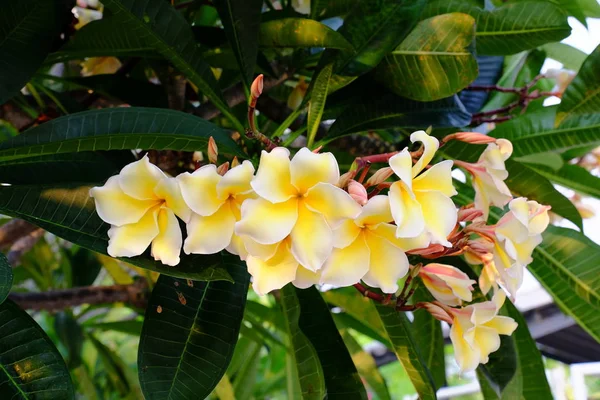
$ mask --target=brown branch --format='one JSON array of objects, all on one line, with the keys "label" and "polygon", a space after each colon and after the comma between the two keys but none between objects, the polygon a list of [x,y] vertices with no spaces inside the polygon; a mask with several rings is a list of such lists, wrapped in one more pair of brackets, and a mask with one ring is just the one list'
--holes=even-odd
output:
[{"label": "brown branch", "polygon": [[13,244],[21,238],[26,236],[37,229],[38,227],[26,221],[19,219],[13,219],[8,222],[0,227],[0,248],[4,248],[12,246]]},{"label": "brown branch", "polygon": [[45,232],[42,228],[38,228],[25,235],[20,238],[14,242],[9,251],[7,255],[7,260],[13,267],[19,264],[20,260],[24,253],[25,253],[32,249],[35,245],[43,236]]},{"label": "brown branch", "polygon": [[16,303],[23,309],[36,310],[61,310],[85,304],[110,304],[120,302],[139,308],[145,308],[147,300],[148,285],[146,279],[139,279],[130,285],[94,286],[81,287],[69,289],[35,293],[10,293],[9,298]]}]

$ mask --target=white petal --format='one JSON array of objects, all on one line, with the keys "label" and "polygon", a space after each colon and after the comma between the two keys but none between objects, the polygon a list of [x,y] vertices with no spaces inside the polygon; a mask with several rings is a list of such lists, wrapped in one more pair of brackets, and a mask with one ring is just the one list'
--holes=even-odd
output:
[{"label": "white petal", "polygon": [[192,212],[183,198],[180,187],[176,179],[171,177],[168,177],[161,180],[154,189],[156,196],[165,200],[165,206],[170,209],[185,222],[188,222]]},{"label": "white petal", "polygon": [[353,220],[348,219],[341,224],[338,228],[333,231],[333,246],[337,248],[343,248],[349,246],[356,238],[362,230],[362,228],[358,227]]},{"label": "white petal", "polygon": [[180,259],[180,254],[183,240],[179,223],[173,212],[167,208],[161,208],[158,217],[159,233],[152,242],[151,253],[155,260],[160,261],[164,264],[171,266],[179,265]]},{"label": "white petal", "polygon": [[150,244],[159,233],[158,218],[160,207],[157,206],[146,213],[138,222],[121,226],[113,226],[108,230],[109,242],[107,251],[110,256],[115,257],[131,257],[141,255],[147,249]]},{"label": "white petal", "polygon": [[340,176],[337,161],[332,153],[313,153],[307,148],[301,148],[293,158],[290,165],[291,177],[291,182],[298,191],[303,194],[318,183],[328,183],[334,185],[339,181]]},{"label": "white petal", "polygon": [[90,196],[94,198],[97,212],[102,220],[112,225],[120,226],[137,222],[143,217],[150,208],[158,204],[158,200],[137,200],[125,194],[120,188],[118,176],[112,176],[102,187],[95,187],[90,190]]},{"label": "white petal", "polygon": [[333,248],[333,234],[331,229],[323,216],[308,209],[301,203],[298,209],[298,218],[294,227],[291,232],[291,239],[292,243],[291,250],[299,264],[310,270],[315,271],[319,270],[330,255]]},{"label": "white petal", "polygon": [[211,164],[202,167],[195,171],[191,174],[186,172],[176,177],[179,184],[183,198],[188,206],[196,213],[203,216],[209,216],[218,210],[226,199],[218,197],[217,190],[217,184],[221,181],[222,177],[217,172],[215,166]]},{"label": "white petal", "polygon": [[291,183],[290,170],[289,150],[279,147],[269,152],[263,150],[261,156],[258,170],[255,177],[251,183],[252,189],[261,197],[273,203],[283,202],[297,195],[297,191]]},{"label": "white petal", "polygon": [[318,183],[309,190],[304,198],[304,201],[308,208],[322,214],[326,219],[330,226],[334,229],[340,225],[345,219],[354,218],[361,212],[361,206],[345,191],[329,183]]},{"label": "white petal", "polygon": [[414,194],[401,182],[395,182],[391,187],[388,195],[390,203],[391,212],[397,227],[396,237],[407,238],[417,237],[422,234],[425,228],[425,221],[421,207],[414,197]]},{"label": "white petal", "polygon": [[284,239],[290,234],[298,219],[298,202],[295,197],[284,202],[276,203],[272,203],[264,199],[260,198],[258,199],[247,199],[242,205],[241,212],[242,216],[241,220],[236,223],[235,231],[237,235],[246,235],[255,241],[261,244],[274,244]]},{"label": "white petal", "polygon": [[405,183],[408,189],[412,189],[412,158],[407,148],[398,153],[389,159],[389,164],[392,169],[397,176]]},{"label": "white petal", "polygon": [[254,176],[254,167],[251,162],[246,160],[241,164],[228,170],[217,185],[218,198],[226,198],[250,191],[252,190],[251,183]]},{"label": "white petal", "polygon": [[248,269],[253,278],[253,288],[258,295],[263,295],[273,290],[281,288],[295,279],[298,266],[297,262],[289,250],[289,246],[287,242],[282,242],[273,258],[265,262],[249,255],[246,261]]},{"label": "white petal", "polygon": [[146,154],[142,159],[127,165],[119,172],[119,183],[122,189],[127,195],[140,200],[149,200],[157,198],[154,192],[156,186],[166,175],[156,166],[150,163],[148,156]]},{"label": "white petal", "polygon": [[457,210],[452,200],[440,192],[420,192],[416,194],[418,202],[421,206],[425,220],[426,229],[431,236],[432,243],[438,243],[450,248],[451,244],[447,239],[448,235],[452,232],[456,225],[458,217]]},{"label": "white petal", "polygon": [[451,170],[454,161],[446,160],[436,164],[413,180],[413,191],[438,191],[449,197],[457,194],[452,182]]},{"label": "white petal", "polygon": [[299,265],[297,270],[295,279],[291,282],[294,286],[301,289],[305,289],[319,283],[321,275],[321,271],[314,272],[305,268]]},{"label": "white petal", "polygon": [[412,143],[414,143],[418,141],[423,143],[424,149],[423,153],[419,159],[413,167],[412,171],[413,177],[417,176],[431,161],[433,158],[435,153],[439,147],[439,141],[434,137],[429,135],[424,131],[420,130],[412,133],[410,137]]},{"label": "white petal", "polygon": [[187,254],[214,254],[226,248],[231,242],[236,221],[228,201],[222,207],[210,216],[201,216],[197,214],[193,214],[187,226],[187,237],[184,244],[184,252]]},{"label": "white petal", "polygon": [[371,234],[366,234],[365,238],[370,251],[370,255],[369,270],[363,278],[364,282],[371,286],[380,288],[385,293],[395,293],[398,289],[397,281],[406,275],[408,271],[408,260],[404,252],[393,245],[388,241],[379,236]]},{"label": "white petal", "polygon": [[322,270],[321,277],[321,284],[329,284],[342,287],[352,285],[359,282],[364,275],[368,272],[370,261],[370,251],[365,240],[364,235],[361,234],[347,247],[340,249],[334,249],[331,255],[327,260]]},{"label": "white petal", "polygon": [[368,227],[372,229],[382,223],[388,223],[393,221],[393,218],[390,207],[390,201],[386,195],[377,195],[368,200],[367,204],[365,204],[360,214],[356,219],[356,225],[361,226]]}]

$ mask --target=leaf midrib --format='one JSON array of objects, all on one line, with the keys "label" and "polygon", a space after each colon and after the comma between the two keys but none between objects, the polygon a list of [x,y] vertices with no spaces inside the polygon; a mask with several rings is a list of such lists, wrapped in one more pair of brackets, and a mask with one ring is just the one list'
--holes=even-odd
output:
[{"label": "leaf midrib", "polygon": [[558,31],[570,29],[563,27],[550,27],[548,28],[522,29],[518,30],[502,31],[476,31],[476,36],[494,36],[492,35],[501,36],[505,36],[525,34],[536,33],[541,32]]},{"label": "leaf midrib", "polygon": [[2,363],[0,363],[0,368],[9,379],[12,384],[16,387],[20,394],[22,395],[24,399],[27,399],[28,397],[26,392],[24,392],[18,384],[8,372]]},{"label": "leaf midrib", "polygon": [[34,13],[38,11],[39,2],[38,4],[28,9],[27,14],[23,17],[19,23],[10,30],[2,41],[0,41],[0,50],[4,44],[14,35],[15,31],[17,31],[26,20],[28,20],[32,13],[36,14]]},{"label": "leaf midrib", "polygon": [[472,56],[472,54],[468,52],[459,52],[437,51],[425,51],[413,50],[415,51],[407,50],[395,50],[389,54],[396,55],[414,55],[437,56]]}]

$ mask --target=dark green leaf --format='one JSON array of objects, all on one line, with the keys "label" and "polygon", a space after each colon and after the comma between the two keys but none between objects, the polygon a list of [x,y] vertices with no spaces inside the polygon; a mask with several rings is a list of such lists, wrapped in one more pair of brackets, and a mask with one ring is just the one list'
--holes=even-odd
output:
[{"label": "dark green leaf", "polygon": [[477,367],[483,374],[488,381],[489,386],[498,394],[501,394],[508,384],[514,378],[517,367],[517,363],[515,347],[512,338],[508,336],[502,335],[500,338],[500,348],[489,355],[489,360],[487,364],[481,364]]},{"label": "dark green leaf", "polygon": [[464,88],[477,78],[478,72],[477,61],[472,53],[471,44],[474,39],[475,27],[475,19],[467,14],[451,13],[432,17],[420,22],[398,47],[385,57],[383,62],[378,66],[374,74],[375,78],[397,94],[412,99],[422,101],[429,101],[441,99],[452,95]]},{"label": "dark green leaf", "polygon": [[600,178],[591,174],[590,172],[583,168],[576,165],[566,164],[557,171],[552,170],[548,168],[537,166],[532,167],[537,173],[556,183],[574,190],[579,193],[586,194],[600,199]]},{"label": "dark green leaf", "polygon": [[67,361],[69,369],[75,368],[81,364],[82,348],[84,340],[84,336],[82,328],[69,312],[65,311],[61,311],[56,314],[54,318],[54,329],[58,337],[62,343],[67,349],[68,358]]},{"label": "dark green leaf", "polygon": [[422,400],[436,399],[436,391],[432,376],[418,348],[413,335],[413,330],[411,324],[405,314],[397,311],[390,307],[382,305],[376,305],[377,310],[390,340],[397,357],[402,364],[417,392]]},{"label": "dark green leaf", "polygon": [[358,104],[349,107],[339,116],[331,127],[326,142],[330,141],[344,135],[375,129],[381,129],[401,127],[412,128],[421,128],[425,126],[442,127],[463,127],[469,124],[471,119],[471,114],[467,112],[457,96],[426,103],[412,101],[392,94],[384,94],[377,98],[365,98]]},{"label": "dark green leaf", "polygon": [[285,48],[322,47],[328,48],[352,50],[352,45],[339,33],[319,22],[310,19],[296,18],[284,18],[265,22],[260,25],[259,38],[259,45],[265,47]]},{"label": "dark green leaf", "polygon": [[587,57],[586,53],[574,47],[564,43],[556,42],[558,43],[549,43],[541,47],[546,53],[547,57],[555,60],[563,64],[563,67],[574,71],[578,71]]},{"label": "dark green leaf", "polygon": [[209,98],[213,103],[234,125],[238,131],[243,132],[243,127],[239,121],[231,112],[223,97],[210,67],[202,58],[201,51],[196,42],[190,26],[183,16],[168,3],[162,0],[104,0],[105,6],[114,13],[123,15],[123,23],[131,30],[135,30],[138,35],[144,38],[145,43],[151,46],[172,63],[177,68]]},{"label": "dark green leaf", "polygon": [[84,323],[84,327],[89,328],[96,329],[102,331],[111,331],[120,332],[136,336],[139,336],[141,333],[143,324],[143,320],[122,320],[120,321],[110,322],[106,322]]},{"label": "dark green leaf", "polygon": [[44,331],[26,312],[22,310],[10,300],[6,300],[0,307],[0,372],[0,397],[8,399],[44,399],[51,400],[74,399],[74,392],[70,376],[64,361],[56,348]]},{"label": "dark green leaf", "polygon": [[[427,312],[418,311],[414,313],[414,319],[412,325],[415,342],[429,371],[430,371],[436,387],[438,389],[446,385],[445,366],[444,339],[440,322],[434,318]],[[423,285],[418,285],[414,293],[412,298],[414,302],[427,301],[432,301],[431,296],[427,290]]]},{"label": "dark green leaf", "polygon": [[575,117],[590,114],[600,113],[600,77],[598,73],[600,66],[600,46],[598,46],[586,59],[580,69],[578,74],[564,92],[557,113],[557,122],[563,125],[562,121],[568,120]]},{"label": "dark green leaf", "polygon": [[66,0],[22,0],[18,1],[2,0],[0,4],[0,60],[2,60],[0,71],[0,104],[4,103],[21,90],[40,66],[53,45],[59,38],[60,31],[71,16],[70,10],[71,2]]},{"label": "dark green leaf", "polygon": [[534,168],[537,167],[543,167],[551,170],[556,171],[562,168],[564,164],[564,161],[560,154],[556,153],[549,152],[547,153],[537,153],[525,156],[515,157],[514,160],[528,165]]},{"label": "dark green leaf", "polygon": [[128,367],[116,353],[93,335],[89,334],[87,336],[97,351],[109,381],[112,387],[118,394],[120,398],[126,398],[132,391],[133,385],[128,375]]},{"label": "dark green leaf", "polygon": [[209,137],[213,136],[221,152],[242,155],[238,147],[231,139],[226,131],[209,122],[189,114],[171,110],[132,108],[113,108],[89,111],[65,116],[48,122],[31,129],[16,137],[0,143],[0,160],[4,160],[39,155],[101,150],[144,149],[194,151],[206,148]]},{"label": "dark green leaf", "polygon": [[136,56],[148,58],[161,57],[156,52],[153,47],[146,42],[143,37],[129,27],[127,23],[129,17],[125,14],[118,14],[114,15],[104,15],[101,20],[93,21],[87,24],[79,30],[76,33],[68,42],[57,51],[49,55],[44,63],[49,65],[74,59],[82,59],[90,57],[117,56]]},{"label": "dark green leaf", "polygon": [[214,3],[217,9],[226,34],[234,53],[241,71],[244,83],[248,94],[253,78],[258,51],[258,36],[261,14],[263,0],[215,0]]},{"label": "dark green leaf", "polygon": [[308,148],[312,147],[315,138],[322,118],[326,100],[333,67],[333,62],[323,68],[316,78],[311,84],[309,90],[311,95],[308,109],[307,128]]},{"label": "dark green leaf", "polygon": [[425,17],[453,12],[460,12],[468,14],[476,19],[476,47],[478,53],[488,55],[501,55],[514,54],[521,51],[535,48],[546,43],[559,41],[570,34],[571,29],[567,21],[567,14],[557,6],[550,3],[535,1],[526,1],[506,4],[491,11],[485,10],[460,0],[436,0],[429,3],[423,13]]},{"label": "dark green leaf", "polygon": [[17,129],[10,123],[4,120],[0,119],[0,142],[10,138],[18,135],[19,133]]},{"label": "dark green leaf", "polygon": [[235,283],[225,282],[190,282],[161,275],[154,289],[147,308],[139,346],[138,361],[139,376],[142,389],[147,399],[203,398],[208,396],[225,373],[233,354],[242,320],[249,282],[249,277],[244,264],[237,256],[223,255],[222,264],[234,279]]},{"label": "dark green leaf", "polygon": [[80,247],[73,246],[71,249],[65,249],[65,254],[70,265],[72,278],[70,287],[88,286],[92,285],[102,268],[102,264],[97,255],[93,252]]},{"label": "dark green leaf", "polygon": [[339,16],[348,14],[352,9],[360,0],[311,0],[310,5],[310,19],[323,19],[335,16]]},{"label": "dark green leaf", "polygon": [[[53,186],[29,185],[0,186],[0,213],[24,219],[56,235],[83,247],[107,255],[108,239],[107,232],[110,226],[102,221],[96,213],[93,200],[89,195],[90,186],[70,184]],[[153,260],[147,251],[144,255],[131,258],[122,258],[122,260],[140,267],[160,272],[169,275],[192,279],[207,280],[232,279],[229,275],[221,266],[221,256],[217,254],[204,256],[200,255],[182,256],[180,264],[175,268],[166,266],[159,262]]]},{"label": "dark green leaf", "polygon": [[[260,363],[260,354],[261,346],[257,345],[244,361],[239,371],[237,372],[233,386],[235,400],[251,400],[259,371],[258,371]],[[228,399],[233,397],[224,397]]]},{"label": "dark green leaf", "polygon": [[288,328],[292,358],[296,367],[297,377],[300,383],[302,398],[320,400],[326,396],[326,390],[323,369],[319,360],[315,347],[301,329],[299,325],[301,313],[300,305],[295,288],[290,283],[281,289],[281,304],[286,323]]},{"label": "dark green leaf", "polygon": [[343,396],[347,398],[367,399],[367,395],[356,368],[333,320],[329,308],[316,288],[312,287],[307,289],[295,289],[298,305],[300,309],[299,327],[306,337],[313,345],[321,364],[328,398],[335,398]]},{"label": "dark green leaf", "polygon": [[5,300],[10,292],[12,286],[13,280],[13,273],[12,268],[4,254],[0,253],[0,304]]}]

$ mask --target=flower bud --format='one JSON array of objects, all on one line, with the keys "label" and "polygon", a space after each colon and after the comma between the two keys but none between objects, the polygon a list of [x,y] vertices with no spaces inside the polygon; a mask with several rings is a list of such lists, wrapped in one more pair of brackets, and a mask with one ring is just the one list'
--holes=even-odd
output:
[{"label": "flower bud", "polygon": [[483,211],[473,208],[461,208],[458,212],[458,221],[461,222],[470,222],[482,217],[483,215]]},{"label": "flower bud", "polygon": [[366,185],[368,187],[372,186],[376,186],[384,182],[390,177],[394,174],[393,169],[389,167],[385,167],[378,170],[367,180]]},{"label": "flower bud", "polygon": [[441,141],[445,143],[452,140],[456,140],[468,143],[475,144],[487,144],[496,142],[496,138],[494,138],[484,134],[476,132],[456,132],[458,133],[451,134],[443,138]]},{"label": "flower bud", "polygon": [[257,99],[262,94],[263,88],[263,74],[261,74],[256,77],[251,86],[251,96],[255,99]]},{"label": "flower bud", "polygon": [[290,94],[287,100],[287,105],[290,109],[295,110],[300,106],[306,94],[308,87],[303,77],[301,77],[297,84]]},{"label": "flower bud", "polygon": [[222,176],[229,170],[229,162],[226,162],[217,167],[217,173]]},{"label": "flower bud", "polygon": [[235,155],[231,163],[231,168],[234,168],[241,164],[236,156]]},{"label": "flower bud", "polygon": [[354,178],[356,176],[356,172],[355,170],[351,170],[340,176],[337,186],[341,188],[345,188],[349,184],[350,180]]},{"label": "flower bud", "polygon": [[350,180],[348,184],[348,192],[353,199],[360,205],[365,205],[368,201],[368,195],[366,190],[364,186],[360,183],[354,180]]},{"label": "flower bud", "polygon": [[207,152],[209,161],[212,165],[217,163],[218,153],[218,148],[216,143],[212,135],[209,139]]},{"label": "flower bud", "polygon": [[442,303],[452,306],[460,306],[463,300],[469,302],[472,300],[472,285],[477,282],[472,280],[463,272],[457,268],[452,266],[443,264],[431,263],[421,268],[419,274],[426,287],[435,298]]},{"label": "flower bud", "polygon": [[436,320],[447,322],[448,324],[452,324],[452,317],[441,307],[433,303],[427,302],[417,304],[419,308],[423,308],[433,316]]}]

